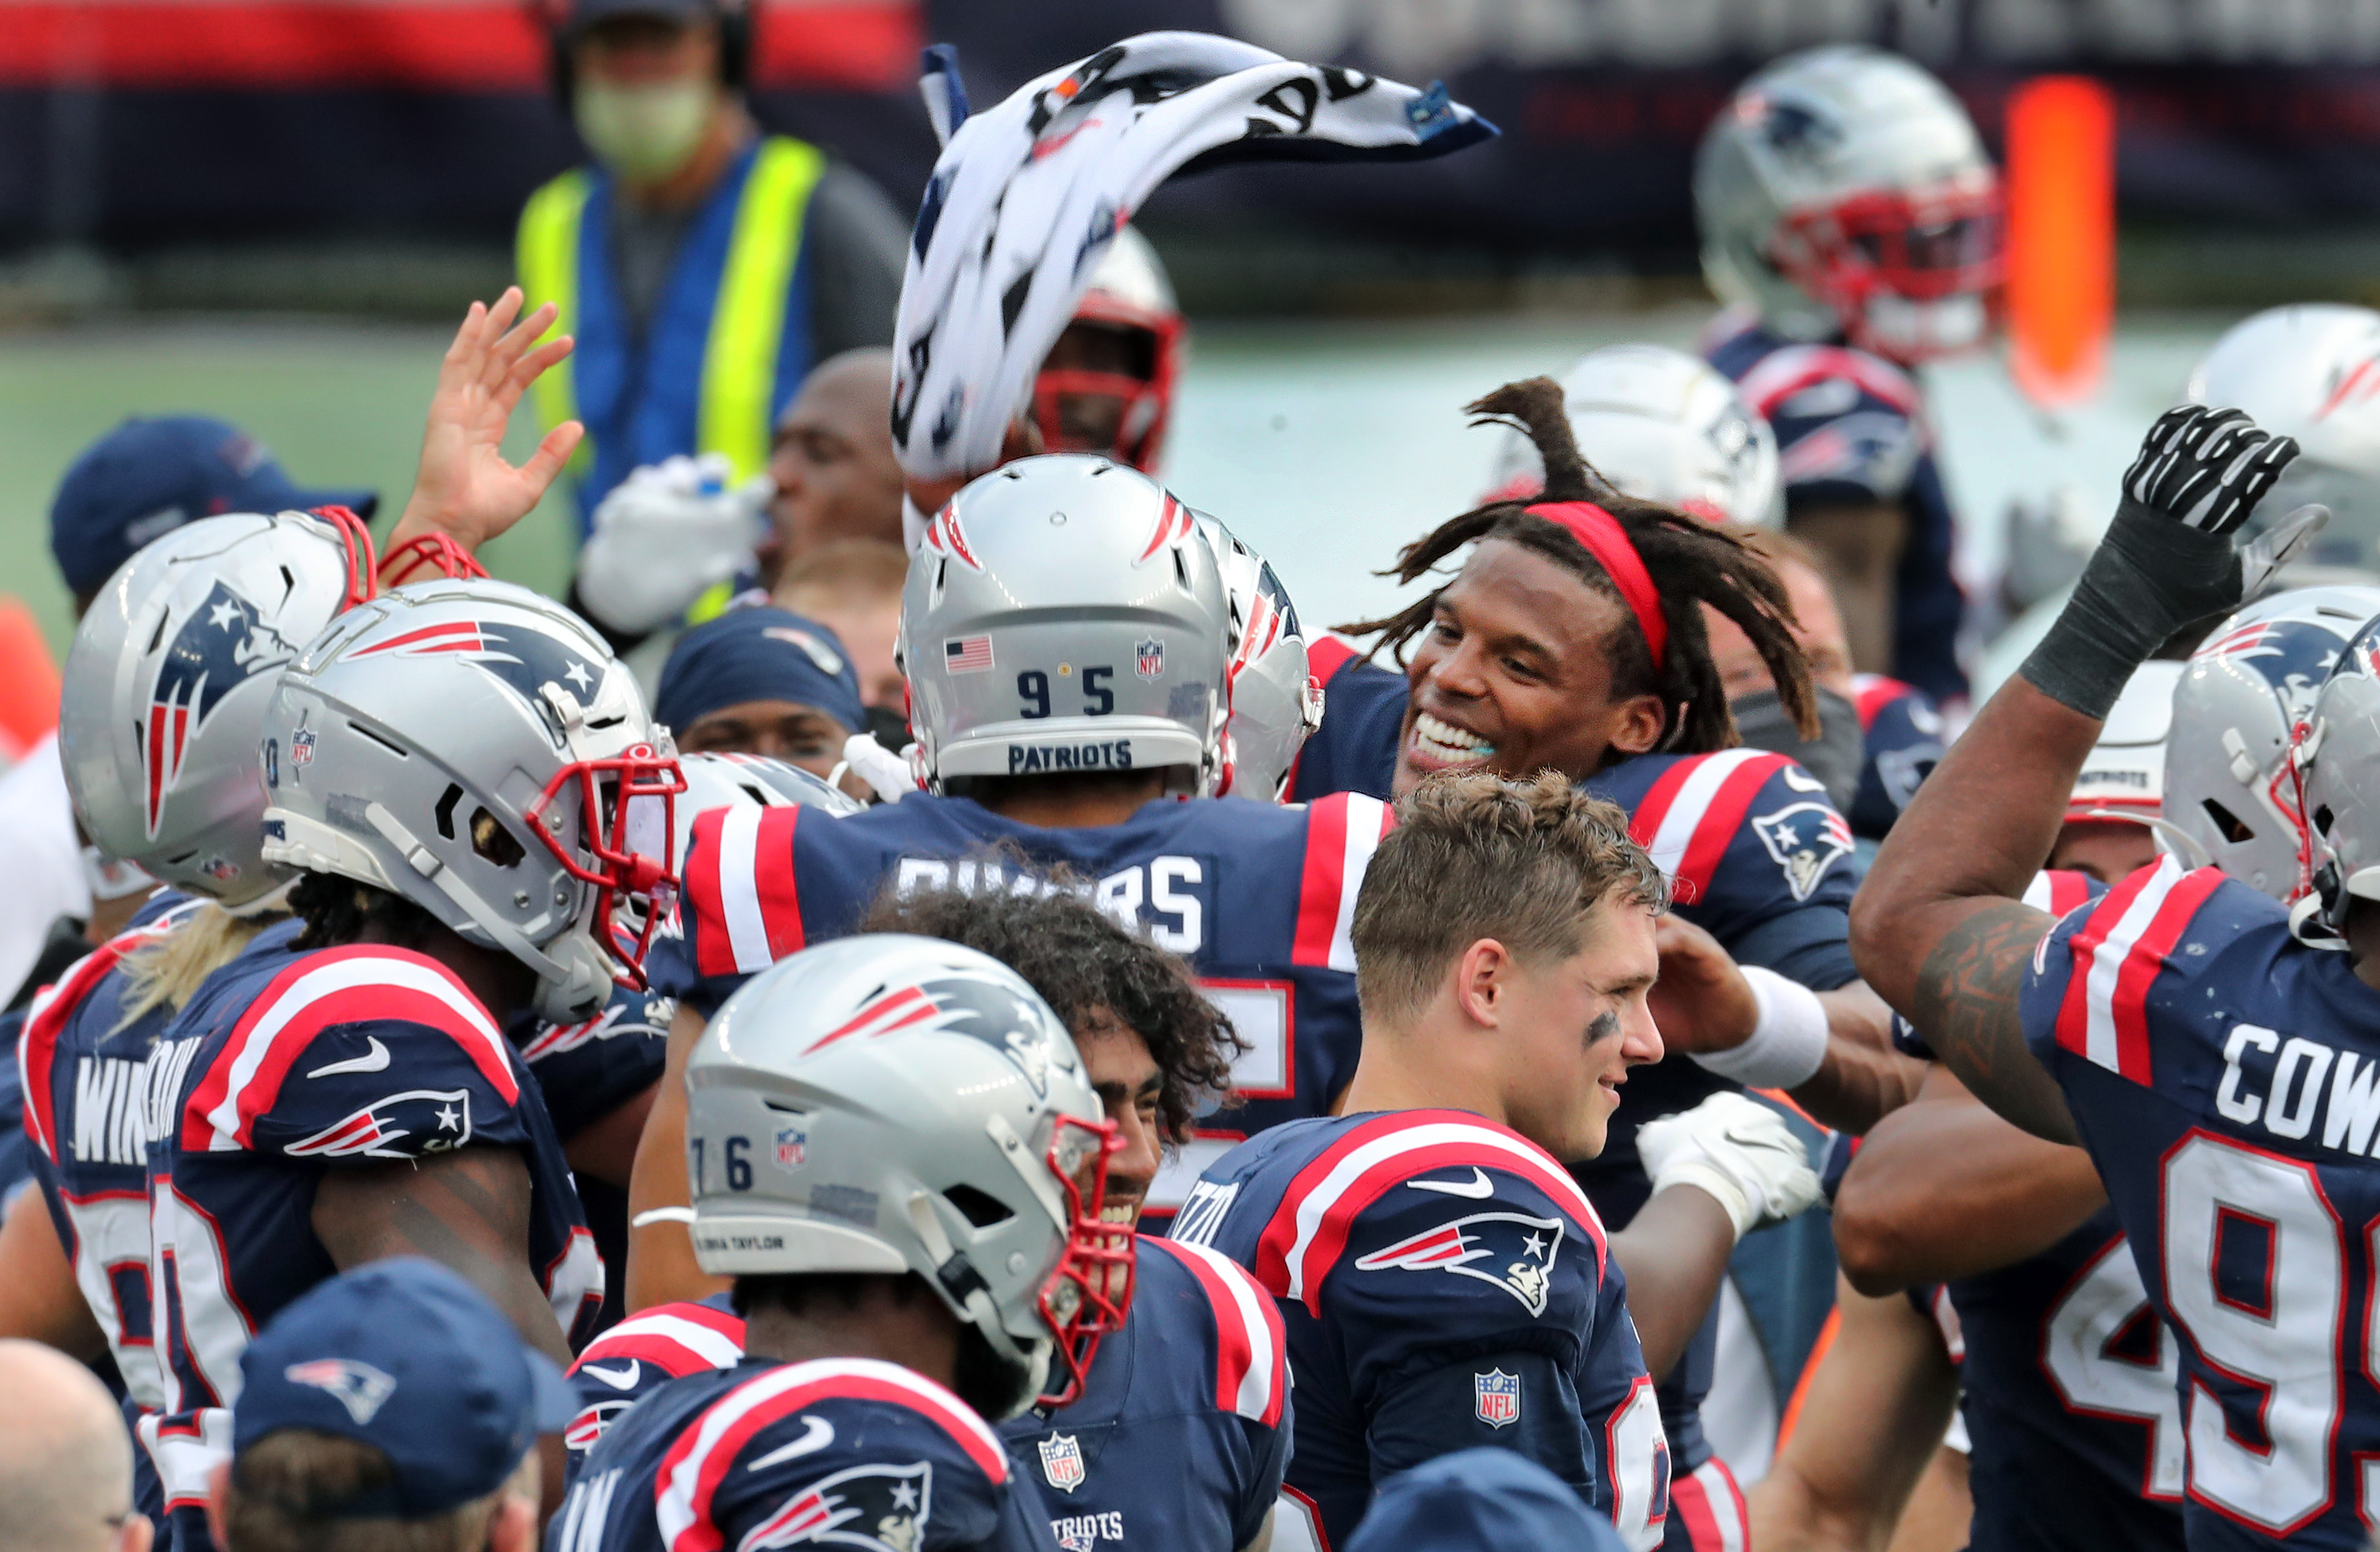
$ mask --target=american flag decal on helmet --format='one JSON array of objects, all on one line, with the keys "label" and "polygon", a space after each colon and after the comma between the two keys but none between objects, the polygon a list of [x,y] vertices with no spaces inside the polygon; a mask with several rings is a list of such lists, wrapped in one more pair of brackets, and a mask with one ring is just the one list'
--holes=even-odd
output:
[{"label": "american flag decal on helmet", "polygon": [[217,581],[199,608],[184,619],[160,661],[151,691],[140,750],[144,779],[146,834],[152,839],[158,834],[164,799],[180,775],[192,740],[225,695],[261,671],[286,663],[297,655],[286,641],[262,622],[255,606]]}]

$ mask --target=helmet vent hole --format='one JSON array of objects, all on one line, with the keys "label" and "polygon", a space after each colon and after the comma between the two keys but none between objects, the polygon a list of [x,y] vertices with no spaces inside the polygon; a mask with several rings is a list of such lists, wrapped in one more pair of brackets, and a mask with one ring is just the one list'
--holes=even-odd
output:
[{"label": "helmet vent hole", "polygon": [[965,1218],[971,1226],[979,1230],[991,1227],[1014,1216],[1009,1207],[988,1193],[971,1185],[961,1183],[953,1186],[943,1193],[945,1199]]},{"label": "helmet vent hole", "polygon": [[2312,818],[2316,831],[2326,837],[2332,826],[2333,817],[2331,809],[2325,805],[2316,808]]},{"label": "helmet vent hole", "polygon": [[287,565],[284,564],[277,568],[283,580],[285,600],[296,590],[296,580],[293,573]]},{"label": "helmet vent hole", "polygon": [[2203,807],[2209,818],[2228,842],[2236,844],[2254,840],[2254,831],[2220,804],[2210,798],[2202,800]]},{"label": "helmet vent hole", "polygon": [[165,614],[161,614],[151,640],[144,651],[144,655],[152,654],[157,651],[163,641],[169,620]]},{"label": "helmet vent hole", "polygon": [[400,746],[359,724],[349,722],[348,726],[351,732],[370,742],[381,746],[400,758],[409,758],[407,751]]},{"label": "helmet vent hole", "polygon": [[457,838],[454,824],[454,811],[464,793],[459,784],[450,784],[435,807],[434,814],[439,832],[443,839],[452,841]]},{"label": "helmet vent hole", "polygon": [[1172,552],[1173,565],[1178,584],[1186,591],[1191,590],[1192,587],[1185,557],[1181,548],[1177,546]]},{"label": "helmet vent hole", "polygon": [[590,721],[587,725],[591,730],[601,730],[619,725],[625,721],[625,714],[616,714],[609,718]]},{"label": "helmet vent hole", "polygon": [[521,863],[526,857],[525,849],[493,815],[483,807],[476,807],[470,820],[473,851],[478,855],[502,867],[511,868]]}]

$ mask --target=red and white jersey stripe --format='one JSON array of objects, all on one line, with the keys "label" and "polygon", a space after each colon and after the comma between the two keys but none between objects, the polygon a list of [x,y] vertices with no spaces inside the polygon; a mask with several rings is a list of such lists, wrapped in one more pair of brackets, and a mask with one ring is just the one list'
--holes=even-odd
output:
[{"label": "red and white jersey stripe", "polygon": [[1327,687],[1334,676],[1350,662],[1360,661],[1364,655],[1363,649],[1334,633],[1326,633],[1308,640],[1306,649],[1309,675]]},{"label": "red and white jersey stripe", "polygon": [[1925,406],[1921,392],[1912,378],[1879,358],[1842,346],[1818,344],[1787,346],[1766,356],[1737,382],[1738,392],[1750,408],[1765,418],[1772,418],[1778,406],[1795,392],[1830,379],[1846,380],[1900,411],[1921,426],[1925,424]]},{"label": "red and white jersey stripe", "polygon": [[570,1371],[575,1374],[590,1363],[616,1363],[626,1359],[651,1364],[673,1377],[734,1365],[744,1356],[745,1323],[741,1317],[698,1303],[681,1302],[656,1306],[635,1315],[602,1333],[581,1352]]},{"label": "red and white jersey stripe", "polygon": [[1680,760],[1660,775],[1631,818],[1631,835],[1670,879],[1679,899],[1691,902],[1707,894],[1718,868],[1765,783],[1791,761],[1785,756],[1745,746]]},{"label": "red and white jersey stripe", "polygon": [[2186,870],[2169,855],[2153,867],[2141,868],[2109,891],[2069,940],[2072,964],[2055,1029],[2060,1046],[2142,1085],[2153,1082],[2146,1003],[2149,989],[2199,908],[2225,879],[2219,868]]},{"label": "red and white jersey stripe", "polygon": [[116,968],[129,952],[183,925],[205,903],[193,899],[163,913],[148,923],[119,934],[69,966],[56,982],[35,992],[20,1037],[18,1058],[24,1110],[23,1126],[30,1141],[55,1164],[60,1159],[54,1074],[58,1044],[68,1020],[110,972]]},{"label": "red and white jersey stripe", "polygon": [[695,937],[698,972],[704,976],[752,974],[806,947],[794,861],[795,831],[804,810],[799,806],[765,807],[743,805],[706,811],[696,818],[684,887],[685,905],[698,919],[687,927]]},{"label": "red and white jersey stripe", "polygon": [[1379,842],[1395,824],[1394,811],[1378,799],[1360,794],[1340,793],[1317,800],[1307,807],[1307,840],[1292,964],[1353,973],[1356,963],[1351,936],[1352,921],[1364,874]]},{"label": "red and white jersey stripe", "polygon": [[1746,1502],[1741,1488],[1724,1461],[1715,1455],[1694,1472],[1671,1484],[1670,1522],[1682,1525],[1694,1552],[1749,1552],[1752,1546]]},{"label": "red and white jersey stripe", "polygon": [[369,1021],[409,1023],[440,1032],[455,1040],[492,1088],[511,1103],[520,1097],[510,1048],[481,1005],[458,977],[432,959],[408,951],[379,946],[356,946],[309,952],[280,974],[241,1017],[225,1044],[217,1051],[185,1109],[181,1146],[200,1151],[235,1151],[251,1146],[255,1120],[271,1109],[290,1070],[314,1037],[332,1025]]},{"label": "red and white jersey stripe", "polygon": [[712,1498],[744,1447],[767,1426],[826,1399],[873,1401],[905,1408],[937,1425],[995,1485],[1008,1478],[1007,1456],[999,1438],[976,1413],[953,1394],[904,1366],[876,1360],[843,1358],[796,1364],[769,1371],[735,1388],[713,1403],[668,1451],[656,1474],[655,1517],[668,1552],[722,1552],[723,1538],[711,1518]]},{"label": "red and white jersey stripe", "polygon": [[1564,1208],[1594,1247],[1599,1277],[1607,1263],[1606,1234],[1594,1206],[1565,1169],[1540,1147],[1521,1135],[1466,1112],[1445,1110],[1393,1111],[1351,1130],[1309,1162],[1293,1181],[1257,1242],[1256,1279],[1277,1296],[1300,1301],[1318,1316],[1322,1284],[1333,1269],[1359,1215],[1388,1191],[1417,1175],[1451,1167],[1474,1166],[1514,1174],[1531,1182]]},{"label": "red and white jersey stripe", "polygon": [[1174,1255],[1188,1267],[1208,1296],[1218,1331],[1219,1349],[1215,1407],[1271,1427],[1279,1426],[1288,1386],[1284,1327],[1276,1303],[1238,1264],[1205,1246],[1144,1236],[1138,1239],[1139,1254],[1148,1255],[1153,1249]]},{"label": "red and white jersey stripe", "polygon": [[2069,869],[2044,869],[2036,874],[2022,896],[2022,903],[2060,917],[2090,900],[2092,879],[2087,875]]}]

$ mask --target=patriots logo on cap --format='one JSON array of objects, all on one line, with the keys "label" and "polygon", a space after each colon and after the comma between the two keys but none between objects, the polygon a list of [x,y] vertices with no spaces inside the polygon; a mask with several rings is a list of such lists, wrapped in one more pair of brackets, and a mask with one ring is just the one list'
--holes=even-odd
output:
[{"label": "patriots logo on cap", "polygon": [[[362,1157],[404,1158],[460,1148],[471,1141],[472,1128],[468,1090],[449,1091],[413,1090],[389,1096],[286,1147],[285,1152],[292,1157]],[[402,1150],[391,1145],[419,1134],[423,1140]]]},{"label": "patriots logo on cap", "polygon": [[808,1049],[812,1053],[846,1039],[878,1037],[903,1030],[946,1031],[972,1037],[994,1049],[1018,1067],[1037,1095],[1046,1095],[1049,1070],[1054,1055],[1043,1016],[1013,991],[994,982],[978,977],[953,976],[917,985],[883,988],[870,996],[846,1021],[816,1040]]},{"label": "patriots logo on cap", "polygon": [[459,620],[427,625],[357,648],[345,655],[348,661],[377,657],[459,659],[485,668],[534,709],[546,709],[540,691],[548,684],[557,685],[583,700],[591,693],[599,678],[586,655],[571,651],[564,643],[525,625]]},{"label": "patriots logo on cap", "polygon": [[1535,1316],[1542,1316],[1548,1304],[1551,1273],[1563,1238],[1561,1221],[1509,1211],[1470,1216],[1440,1225],[1361,1258],[1354,1264],[1359,1270],[1398,1269],[1420,1272],[1444,1271],[1485,1281],[1507,1291]]},{"label": "patriots logo on cap", "polygon": [[199,608],[185,618],[162,656],[149,696],[148,715],[140,749],[145,782],[146,834],[152,839],[158,834],[164,799],[177,780],[192,741],[226,694],[260,672],[291,661],[298,654],[279,634],[263,623],[256,607],[218,580]]},{"label": "patriots logo on cap", "polygon": [[737,1552],[756,1552],[804,1544],[858,1547],[872,1552],[916,1552],[922,1546],[930,1511],[931,1463],[923,1461],[912,1465],[865,1464],[833,1473],[802,1489],[742,1537]]},{"label": "patriots logo on cap", "polygon": [[1797,902],[1807,900],[1834,861],[1852,853],[1854,843],[1846,821],[1829,804],[1818,801],[1792,803],[1776,812],[1753,818],[1751,826],[1774,861],[1782,868],[1789,889]]},{"label": "patriots logo on cap", "polygon": [[395,1377],[373,1366],[352,1359],[330,1358],[302,1362],[285,1366],[283,1376],[290,1382],[321,1389],[338,1400],[358,1426],[368,1425],[397,1386]]}]

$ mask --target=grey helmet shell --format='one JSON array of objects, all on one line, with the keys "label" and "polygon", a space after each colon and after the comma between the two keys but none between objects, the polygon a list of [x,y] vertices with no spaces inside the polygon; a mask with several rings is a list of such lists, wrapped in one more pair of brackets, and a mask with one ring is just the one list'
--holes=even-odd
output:
[{"label": "grey helmet shell", "polygon": [[1199,528],[1219,563],[1230,606],[1229,717],[1227,723],[1229,781],[1224,794],[1266,802],[1281,802],[1302,745],[1320,724],[1324,707],[1322,685],[1311,675],[1305,644],[1293,603],[1269,565],[1213,516],[1196,514]]},{"label": "grey helmet shell", "polygon": [[289,876],[262,856],[262,820],[268,796],[258,756],[265,709],[282,670],[346,604],[357,558],[338,527],[310,515],[293,512],[218,515],[188,524],[142,548],[110,577],[78,626],[62,674],[60,752],[70,795],[88,837],[104,856],[137,864],[161,881],[238,910],[271,897]]},{"label": "grey helmet shell", "polygon": [[565,867],[556,846],[588,866],[593,841],[575,785],[538,813],[548,786],[585,761],[672,759],[667,733],[653,724],[631,673],[577,614],[511,583],[465,578],[407,585],[349,611],[284,671],[264,720],[265,859],[290,867],[348,877],[412,900],[468,941],[506,952],[538,974],[537,1014],[552,1023],[588,1018],[608,998],[618,972],[609,922],[597,920],[598,889]]}]

